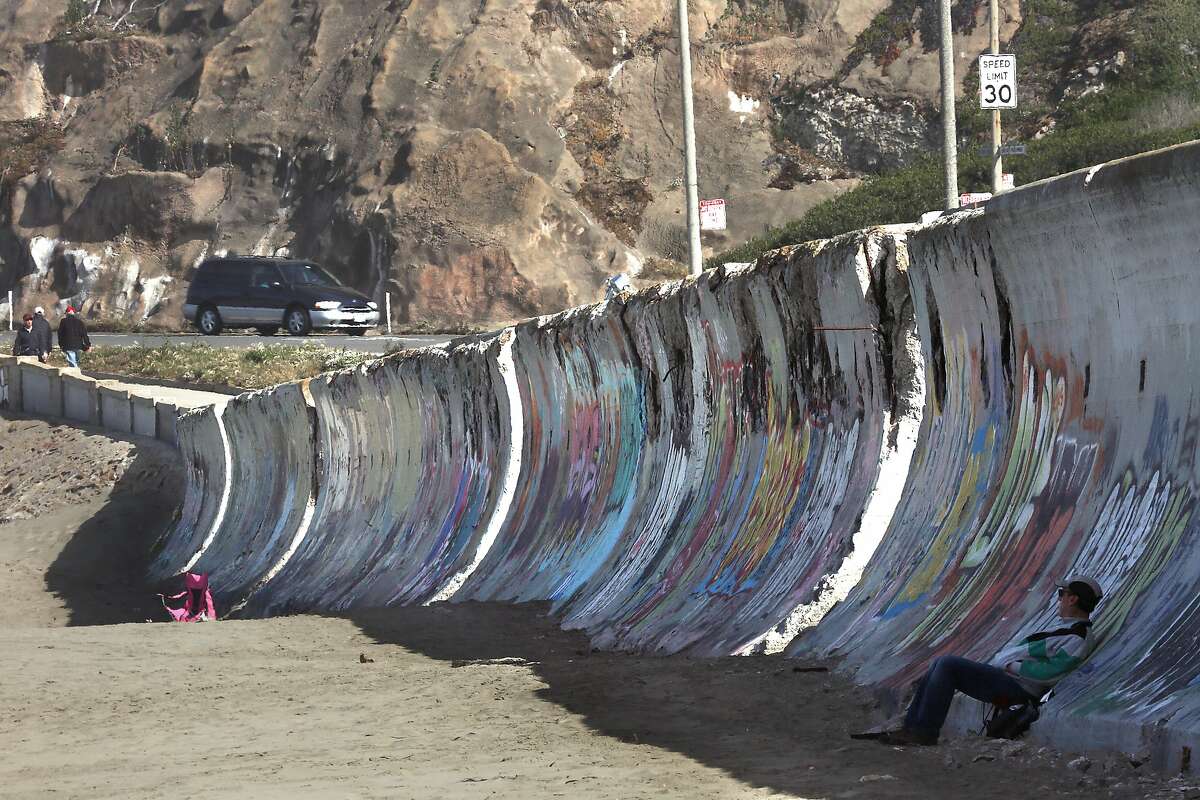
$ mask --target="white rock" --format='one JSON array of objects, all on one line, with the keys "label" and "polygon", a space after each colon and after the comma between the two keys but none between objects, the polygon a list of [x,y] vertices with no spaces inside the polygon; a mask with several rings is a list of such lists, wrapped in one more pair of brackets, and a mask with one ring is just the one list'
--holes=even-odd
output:
[{"label": "white rock", "polygon": [[867,774],[860,777],[859,782],[864,783],[883,781],[893,781],[898,779],[894,776],[889,774]]},{"label": "white rock", "polygon": [[1001,752],[1004,757],[1010,758],[1014,758],[1025,753],[1027,748],[1024,743],[1017,741],[1009,741],[1001,748]]}]

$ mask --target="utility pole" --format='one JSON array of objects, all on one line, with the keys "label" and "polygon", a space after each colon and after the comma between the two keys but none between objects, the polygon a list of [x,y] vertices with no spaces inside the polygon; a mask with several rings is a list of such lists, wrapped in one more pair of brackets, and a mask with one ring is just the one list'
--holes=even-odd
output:
[{"label": "utility pole", "polygon": [[[1003,173],[1003,166],[1001,152],[1002,141],[1001,114],[1000,109],[992,109],[992,158],[993,162],[992,187],[993,194],[998,194],[1002,191]],[[992,56],[1000,53],[999,44],[999,0],[990,0],[990,42]]]},{"label": "utility pole", "polygon": [[695,276],[700,274],[702,270],[697,171],[690,52],[690,44],[687,0],[678,0],[680,71],[684,131],[687,220],[689,243],[689,274]]},{"label": "utility pole", "polygon": [[951,0],[940,0],[941,48],[940,52],[941,70],[941,92],[943,127],[943,153],[944,159],[945,201],[947,210],[959,208],[959,198],[957,174],[957,143],[955,107],[954,57],[951,14]]}]

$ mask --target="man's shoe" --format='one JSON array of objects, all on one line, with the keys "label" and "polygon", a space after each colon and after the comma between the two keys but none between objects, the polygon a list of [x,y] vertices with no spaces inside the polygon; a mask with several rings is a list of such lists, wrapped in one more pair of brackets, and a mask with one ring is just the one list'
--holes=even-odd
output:
[{"label": "man's shoe", "polygon": [[885,733],[876,740],[883,744],[898,746],[933,746],[938,744],[938,736],[906,728]]}]

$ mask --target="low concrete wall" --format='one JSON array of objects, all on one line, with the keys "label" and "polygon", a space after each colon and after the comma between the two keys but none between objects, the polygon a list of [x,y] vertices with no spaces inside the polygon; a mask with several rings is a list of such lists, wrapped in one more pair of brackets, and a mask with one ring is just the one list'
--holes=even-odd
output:
[{"label": "low concrete wall", "polygon": [[158,416],[156,410],[156,403],[155,399],[130,394],[130,403],[132,430],[134,434],[153,438],[157,438]]},{"label": "low concrete wall", "polygon": [[63,407],[62,388],[59,370],[42,364],[34,360],[23,360],[20,366],[22,377],[22,410],[26,413],[40,416],[55,417],[63,417]]},{"label": "low concrete wall", "polygon": [[64,371],[61,376],[63,395],[63,415],[70,420],[91,425],[100,425],[100,402],[97,384],[94,380]]},{"label": "low concrete wall", "polygon": [[32,415],[64,419],[84,424],[98,426],[114,432],[157,438],[175,445],[176,436],[176,419],[181,410],[174,404],[134,395],[126,391],[80,374],[77,370],[56,368],[41,364],[32,358],[0,356],[0,408]]},{"label": "low concrete wall", "polygon": [[176,444],[177,440],[176,429],[177,419],[182,410],[175,404],[163,401],[156,401],[155,408],[157,417],[156,432],[156,437],[163,441]]},{"label": "low concrete wall", "polygon": [[125,433],[133,433],[133,415],[131,397],[128,391],[99,383],[98,386],[101,421],[105,429]]},{"label": "low concrete wall", "polygon": [[22,407],[22,389],[21,380],[20,359],[10,356],[0,356],[0,410],[9,410],[20,411]]}]

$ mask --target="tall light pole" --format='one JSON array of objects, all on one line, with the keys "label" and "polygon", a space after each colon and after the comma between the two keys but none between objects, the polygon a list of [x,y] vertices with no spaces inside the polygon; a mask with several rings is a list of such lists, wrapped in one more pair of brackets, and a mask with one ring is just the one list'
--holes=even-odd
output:
[{"label": "tall light pole", "polygon": [[[993,194],[998,194],[1002,191],[1003,173],[1003,166],[1000,148],[1002,144],[1001,115],[1000,109],[992,109],[992,157],[993,163],[992,186]],[[999,7],[998,0],[990,0],[990,42],[992,55],[998,55],[1000,51],[999,32]]]},{"label": "tall light pole", "polygon": [[684,132],[687,221],[689,244],[689,274],[694,276],[701,274],[702,268],[695,138],[689,29],[687,0],[678,0],[679,47],[680,55],[680,73]]},{"label": "tall light pole", "polygon": [[959,197],[957,175],[957,142],[955,108],[954,58],[951,13],[951,0],[940,0],[941,48],[940,52],[941,68],[941,95],[943,130],[943,143],[945,194],[946,209],[955,209],[959,207]]}]

